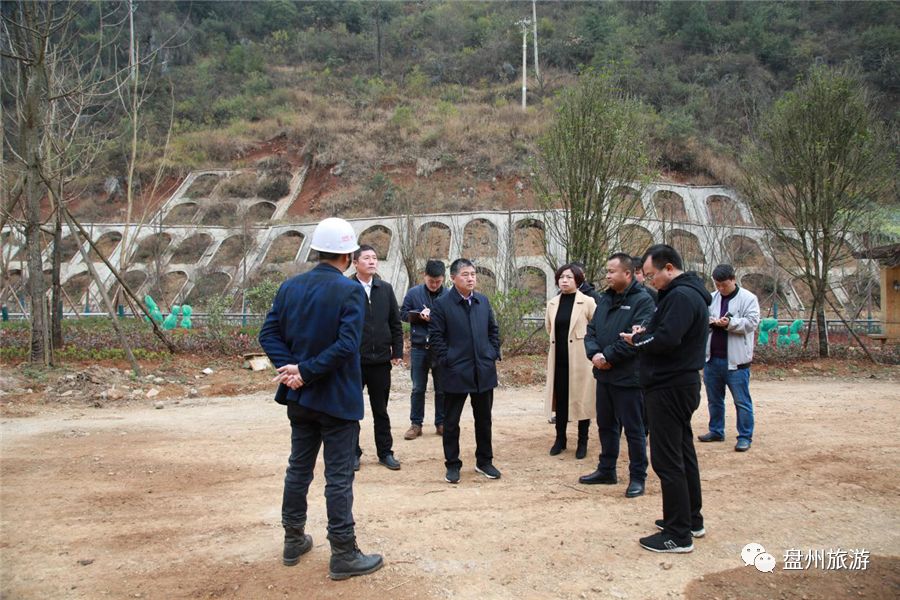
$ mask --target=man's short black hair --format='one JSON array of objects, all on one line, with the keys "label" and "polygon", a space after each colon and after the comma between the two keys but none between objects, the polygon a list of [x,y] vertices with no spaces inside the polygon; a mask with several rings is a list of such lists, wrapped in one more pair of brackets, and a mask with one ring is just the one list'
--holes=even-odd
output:
[{"label": "man's short black hair", "polygon": [[371,251],[375,252],[377,258],[377,252],[373,246],[366,244],[362,244],[353,254],[353,259],[354,261],[358,260],[362,253],[366,251]]},{"label": "man's short black hair", "polygon": [[632,258],[629,254],[622,252],[617,252],[610,255],[607,260],[610,261],[614,260],[618,260],[620,265],[622,269],[629,273],[634,274],[635,267],[633,263]]},{"label": "man's short black hair", "polygon": [[444,262],[439,260],[427,260],[425,267],[425,275],[434,278],[441,277],[445,277],[446,268]]},{"label": "man's short black hair", "polygon": [[642,271],[643,267],[642,256],[631,256],[631,260],[634,267],[635,271]]},{"label": "man's short black hair", "polygon": [[467,267],[474,267],[475,266],[471,260],[464,258],[458,258],[452,262],[450,268],[450,272],[451,276],[455,276],[462,268]]},{"label": "man's short black hair", "polygon": [[714,268],[712,275],[714,281],[719,282],[723,282],[727,280],[734,280],[736,277],[734,267],[729,264],[719,264]]},{"label": "man's short black hair", "polygon": [[661,270],[665,268],[666,264],[672,264],[677,270],[683,270],[683,262],[681,256],[672,246],[665,244],[657,244],[650,247],[643,256],[641,262],[642,266],[649,257],[653,265],[657,270]]},{"label": "man's short black hair", "polygon": [[318,255],[318,261],[331,261],[339,259],[343,254],[334,253],[322,251],[316,251]]}]

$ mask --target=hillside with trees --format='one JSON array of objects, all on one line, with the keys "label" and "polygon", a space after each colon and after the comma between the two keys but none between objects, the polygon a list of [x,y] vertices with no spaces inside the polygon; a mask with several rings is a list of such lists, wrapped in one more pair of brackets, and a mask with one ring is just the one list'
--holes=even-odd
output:
[{"label": "hillside with trees", "polygon": [[[826,306],[838,311],[828,271],[850,259],[854,245],[875,246],[896,223],[897,55],[900,44],[897,3],[541,2],[153,2],[137,0],[98,3],[21,0],[2,3],[3,147],[2,176],[3,280],[19,287],[27,273],[45,273],[25,280],[32,306],[32,359],[46,361],[45,348],[60,346],[64,296],[81,297],[93,279],[108,313],[125,300],[148,312],[124,278],[138,257],[157,257],[150,289],[165,288],[163,228],[170,225],[247,228],[190,281],[184,272],[172,286],[207,292],[229,286],[238,274],[215,271],[225,266],[241,270],[241,307],[254,274],[247,269],[252,227],[317,221],[327,215],[380,217],[435,213],[532,209],[564,216],[542,224],[564,253],[582,259],[595,279],[610,247],[626,243],[621,237],[648,182],[725,185],[743,195],[770,238],[767,242],[778,279],[797,281],[810,292],[805,306],[824,332]],[[79,222],[120,226],[86,248],[77,241],[93,236]],[[67,293],[60,267],[79,251],[89,271],[66,274]],[[146,227],[156,227],[156,248],[138,246]],[[654,208],[661,227],[687,218]],[[853,313],[872,305],[873,286],[868,284]],[[188,198],[167,214],[157,210],[164,200]],[[772,278],[770,295],[776,297],[781,284]],[[96,273],[88,253],[104,263]],[[5,267],[16,256],[16,273]]]},{"label": "hillside with trees", "polygon": [[[413,202],[419,211],[528,207],[534,200],[530,177],[537,139],[552,120],[560,93],[588,69],[610,76],[620,90],[643,101],[654,145],[655,168],[660,178],[693,183],[735,183],[735,161],[754,122],[814,64],[851,65],[878,96],[883,117],[893,125],[900,91],[898,5],[890,2],[777,3],[773,2],[537,2],[540,78],[535,76],[531,35],[528,52],[528,111],[520,110],[522,37],[517,21],[531,17],[531,2],[174,2],[133,2],[136,46],[146,59],[142,82],[141,155],[135,167],[135,183],[146,192],[162,169],[174,180],[195,168],[248,166],[272,152],[293,163],[311,162],[308,191],[294,215],[398,213]],[[95,110],[108,128],[92,168],[72,179],[70,193],[82,204],[84,217],[123,214],[123,198],[102,188],[105,180],[127,176],[132,126],[124,111],[114,105]],[[105,74],[128,64],[127,4],[77,4],[78,24],[68,33],[75,46],[95,47]],[[13,63],[5,60],[4,81],[15,81]],[[11,108],[9,82],[4,90],[4,107]],[[15,10],[14,3],[4,3],[4,12]]]}]

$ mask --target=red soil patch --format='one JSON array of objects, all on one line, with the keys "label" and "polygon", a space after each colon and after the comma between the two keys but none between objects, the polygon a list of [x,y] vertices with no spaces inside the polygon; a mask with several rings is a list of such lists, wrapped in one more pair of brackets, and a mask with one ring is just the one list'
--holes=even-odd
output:
[{"label": "red soil patch", "polygon": [[303,164],[306,151],[306,146],[299,147],[295,145],[290,144],[286,135],[282,134],[253,147],[245,154],[241,158],[250,161],[255,161],[272,156],[278,156],[286,160],[294,167],[298,167]]},{"label": "red soil patch", "polygon": [[310,207],[317,203],[324,197],[344,187],[348,187],[350,183],[345,180],[335,176],[331,172],[332,165],[313,165],[308,171],[300,193],[287,212],[287,216],[308,216],[310,212]]}]

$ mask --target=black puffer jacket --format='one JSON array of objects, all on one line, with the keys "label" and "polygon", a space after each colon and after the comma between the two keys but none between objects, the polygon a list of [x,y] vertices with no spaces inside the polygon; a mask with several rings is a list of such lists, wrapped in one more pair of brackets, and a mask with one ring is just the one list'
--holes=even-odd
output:
[{"label": "black puffer jacket", "polygon": [[622,293],[616,293],[612,288],[608,288],[602,293],[597,294],[597,306],[593,318],[588,326],[584,342],[587,358],[590,359],[598,353],[602,353],[612,368],[607,370],[593,369],[594,377],[599,381],[625,387],[638,387],[637,360],[638,349],[621,339],[620,333],[630,333],[633,325],[648,324],[654,313],[654,302],[644,288],[638,283],[633,281]]},{"label": "black puffer jacket", "polygon": [[705,288],[701,279],[692,271],[674,278],[665,289],[659,291],[657,307],[645,333],[634,336],[633,340],[640,353],[640,375],[641,385],[644,389],[695,384],[700,382],[699,370],[704,366],[707,337],[709,333],[709,316],[708,307],[711,301],[711,295]]}]

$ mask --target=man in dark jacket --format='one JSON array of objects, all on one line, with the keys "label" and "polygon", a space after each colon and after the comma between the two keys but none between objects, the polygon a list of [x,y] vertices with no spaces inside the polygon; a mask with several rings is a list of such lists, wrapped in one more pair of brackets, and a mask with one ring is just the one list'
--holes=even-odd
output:
[{"label": "man in dark jacket", "polygon": [[[597,291],[595,285],[586,279],[578,286],[578,291],[592,298],[596,301],[598,301],[602,293]],[[583,262],[575,261],[570,264],[579,268],[586,273],[586,269]]]},{"label": "man in dark jacket", "polygon": [[[377,276],[378,258],[375,249],[368,245],[361,245],[354,255],[353,264],[357,272],[352,278],[361,284],[367,296],[367,303],[360,348],[362,386],[368,388],[370,405],[373,417],[376,447],[379,463],[391,470],[400,470],[400,464],[393,456],[390,420],[387,409],[391,383],[391,367],[401,365],[403,354],[403,335],[398,306],[392,286]],[[358,445],[355,469],[359,469],[359,458],[363,453]]]},{"label": "man in dark jacket", "polygon": [[358,246],[352,225],[342,219],[330,218],[322,221],[313,232],[311,248],[318,252],[319,264],[308,272],[282,283],[260,332],[259,342],[278,371],[275,401],[286,406],[291,428],[291,452],[285,479],[282,507],[282,521],[285,532],[283,563],[288,566],[298,564],[301,555],[312,549],[312,538],[304,532],[307,516],[307,496],[320,446],[324,445],[325,491],[328,520],[328,536],[332,551],[329,572],[331,579],[342,579],[373,572],[384,564],[381,555],[363,555],[356,546],[355,525],[352,513],[354,469],[354,451],[358,443],[359,421],[364,416],[359,353],[366,301],[362,286],[342,276]]},{"label": "man in dark jacket", "polygon": [[410,323],[411,329],[410,373],[412,381],[412,389],[410,399],[410,426],[404,436],[405,440],[412,440],[422,435],[425,410],[425,398],[429,372],[431,370],[434,390],[434,422],[436,434],[443,435],[444,397],[440,382],[439,365],[434,361],[430,347],[428,331],[431,309],[435,301],[446,291],[444,286],[445,266],[443,262],[438,260],[427,260],[423,284],[410,288],[405,295],[400,312],[401,320]]},{"label": "man in dark jacket", "polygon": [[651,297],[655,305],[658,299],[658,294],[657,290],[650,286],[645,284],[645,279],[643,273],[642,259],[638,256],[632,256],[632,263],[635,267],[635,279]]},{"label": "man in dark jacket", "polygon": [[641,546],[651,551],[680,553],[693,551],[692,537],[704,536],[700,477],[690,421],[700,402],[700,372],[705,362],[706,339],[708,334],[708,308],[711,298],[702,281],[695,273],[684,273],[681,256],[671,246],[660,244],[651,247],[646,253],[643,268],[645,276],[659,292],[659,303],[652,319],[646,328],[636,326],[632,334],[624,333],[619,336],[639,349],[641,362],[641,382],[652,432],[650,436],[651,463],[661,482],[664,517],[655,523],[660,533],[639,539]]},{"label": "man in dark jacket", "polygon": [[447,482],[455,484],[459,482],[462,463],[459,457],[459,423],[467,395],[471,398],[475,426],[476,448],[476,471],[491,479],[498,479],[502,475],[493,465],[491,430],[491,414],[494,389],[497,385],[496,361],[500,359],[499,330],[488,297],[475,291],[476,271],[471,261],[460,257],[451,264],[450,272],[454,287],[436,301],[432,310],[429,329],[430,341],[436,360],[442,367],[441,379],[445,395],[445,414],[443,438]]},{"label": "man in dark jacket", "polygon": [[587,356],[594,364],[593,374],[596,380],[596,407],[601,450],[598,466],[594,472],[579,479],[582,484],[617,484],[616,469],[621,434],[624,429],[628,445],[630,481],[625,495],[630,498],[643,495],[647,469],[646,442],[643,423],[643,401],[637,374],[637,349],[620,338],[619,333],[631,333],[633,325],[646,325],[654,313],[654,303],[643,287],[634,280],[634,268],[629,254],[617,253],[611,255],[607,263],[607,290],[599,296],[598,303],[584,341]]}]

